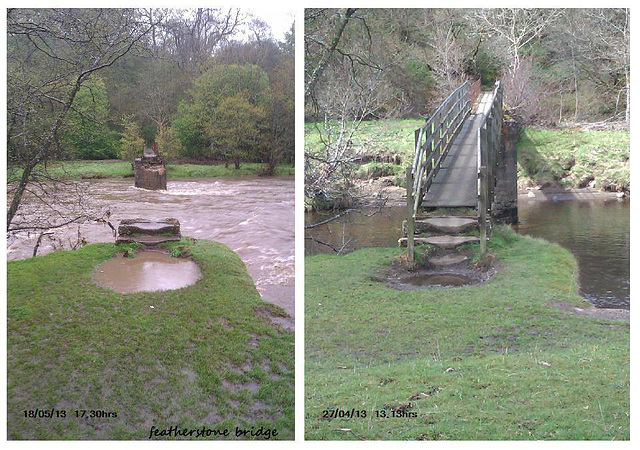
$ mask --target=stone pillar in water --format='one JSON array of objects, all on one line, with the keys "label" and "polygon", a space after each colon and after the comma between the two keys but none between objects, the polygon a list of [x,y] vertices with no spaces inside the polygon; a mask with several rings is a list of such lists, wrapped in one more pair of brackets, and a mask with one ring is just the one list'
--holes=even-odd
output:
[{"label": "stone pillar in water", "polygon": [[166,169],[164,164],[162,158],[151,149],[145,148],[143,156],[140,158],[136,158],[134,162],[135,178],[135,186],[139,188],[154,190],[166,190],[167,186],[167,182]]},{"label": "stone pillar in water", "polygon": [[511,224],[518,223],[517,190],[517,157],[516,144],[518,140],[519,132],[520,127],[518,123],[512,120],[504,120],[502,128],[502,142],[497,157],[497,164],[495,168],[496,184],[494,194],[494,202],[492,206],[492,216],[500,222],[507,224]]}]

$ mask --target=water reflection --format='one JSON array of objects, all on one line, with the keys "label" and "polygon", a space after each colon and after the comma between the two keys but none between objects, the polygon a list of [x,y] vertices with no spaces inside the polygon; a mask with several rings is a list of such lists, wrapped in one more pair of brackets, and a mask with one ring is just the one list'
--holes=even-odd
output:
[{"label": "water reflection", "polygon": [[196,263],[188,259],[176,258],[159,251],[137,251],[134,257],[125,257],[120,255],[106,261],[96,268],[93,278],[96,283],[120,293],[130,293],[144,291],[160,291],[177,289],[191,285],[197,282],[200,276],[200,271]]},{"label": "water reflection", "polygon": [[598,307],[630,309],[630,202],[614,199],[603,200],[549,202],[521,201],[519,207],[520,225],[515,228],[519,233],[543,238],[559,244],[573,252],[579,264],[581,293]]},{"label": "water reflection", "polygon": [[[520,225],[515,228],[518,233],[543,238],[559,244],[572,251],[579,263],[579,277],[582,295],[598,307],[630,309],[630,201],[614,199],[605,200],[573,201],[536,201],[520,200],[519,207]],[[388,207],[370,218],[360,214],[349,214],[348,219],[334,222],[307,230],[305,234],[305,251],[308,255],[318,253],[334,253],[331,247],[345,251],[366,247],[392,247],[397,245],[401,225],[406,213],[405,207]],[[328,214],[306,213],[306,223],[315,223],[328,218]]]}]

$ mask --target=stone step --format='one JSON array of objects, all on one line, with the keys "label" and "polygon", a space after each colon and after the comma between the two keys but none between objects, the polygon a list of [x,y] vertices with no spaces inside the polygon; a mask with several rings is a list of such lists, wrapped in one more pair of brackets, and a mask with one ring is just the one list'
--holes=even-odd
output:
[{"label": "stone step", "polygon": [[434,256],[428,259],[429,263],[433,265],[440,266],[447,266],[461,263],[468,260],[468,256],[452,253],[440,256]]},{"label": "stone step", "polygon": [[[433,232],[451,234],[457,234],[469,231],[477,227],[478,223],[476,218],[453,216],[442,216],[440,217],[430,217],[422,219],[416,219],[414,233],[418,234],[422,233]],[[406,219],[403,223],[403,231],[406,236],[407,233]]]},{"label": "stone step", "polygon": [[[451,249],[463,244],[473,242],[479,242],[479,237],[475,236],[462,236],[440,235],[441,236],[418,237],[414,237],[414,242],[417,244],[427,244],[434,245],[442,249]],[[407,238],[400,238],[397,243],[401,246],[407,246]]]},{"label": "stone step", "polygon": [[129,243],[133,242],[140,243],[147,245],[154,245],[166,242],[177,241],[181,240],[181,236],[171,235],[155,235],[137,234],[132,235],[121,235],[117,237],[116,243]]},{"label": "stone step", "polygon": [[120,222],[118,229],[119,236],[140,234],[145,235],[180,235],[180,224],[176,219],[170,218],[160,221],[156,221],[137,218],[135,219],[125,219]]}]

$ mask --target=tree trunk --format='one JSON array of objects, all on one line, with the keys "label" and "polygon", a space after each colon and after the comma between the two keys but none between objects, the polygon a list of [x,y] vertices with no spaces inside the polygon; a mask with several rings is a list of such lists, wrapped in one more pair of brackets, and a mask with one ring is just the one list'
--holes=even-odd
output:
[{"label": "tree trunk", "polygon": [[630,122],[630,77],[628,69],[625,73],[626,85],[626,109],[625,120],[628,125]]},{"label": "tree trunk", "polygon": [[312,93],[319,78],[322,74],[331,56],[335,50],[340,40],[344,30],[351,16],[358,10],[354,8],[347,8],[344,15],[339,23],[333,39],[328,50],[323,56],[318,64],[310,76],[305,89],[305,98],[309,96]]},{"label": "tree trunk", "polygon": [[10,206],[7,212],[7,231],[10,231],[10,226],[19,207],[24,193],[28,184],[33,170],[48,153],[56,137],[58,130],[62,124],[65,117],[72,103],[84,80],[85,76],[81,75],[77,80],[63,107],[50,130],[39,151],[27,164],[23,171],[19,184],[12,198]]}]

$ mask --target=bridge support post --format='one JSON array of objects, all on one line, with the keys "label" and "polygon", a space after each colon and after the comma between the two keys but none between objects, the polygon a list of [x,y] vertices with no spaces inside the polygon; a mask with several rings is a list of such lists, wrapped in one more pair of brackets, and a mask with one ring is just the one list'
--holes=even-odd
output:
[{"label": "bridge support post", "polygon": [[497,153],[497,163],[495,166],[495,172],[496,182],[494,200],[492,211],[492,216],[498,221],[507,224],[511,224],[518,223],[517,188],[517,154],[516,145],[519,135],[519,124],[511,120],[509,121],[504,121],[502,125],[502,141]]},{"label": "bridge support post", "polygon": [[481,166],[479,170],[480,188],[478,205],[480,238],[480,254],[485,255],[487,251],[487,211],[488,191],[487,166]]},{"label": "bridge support post", "polygon": [[407,202],[407,255],[408,267],[411,271],[415,266],[414,241],[415,216],[414,209],[413,177],[412,172],[412,167],[407,167],[406,172]]}]

